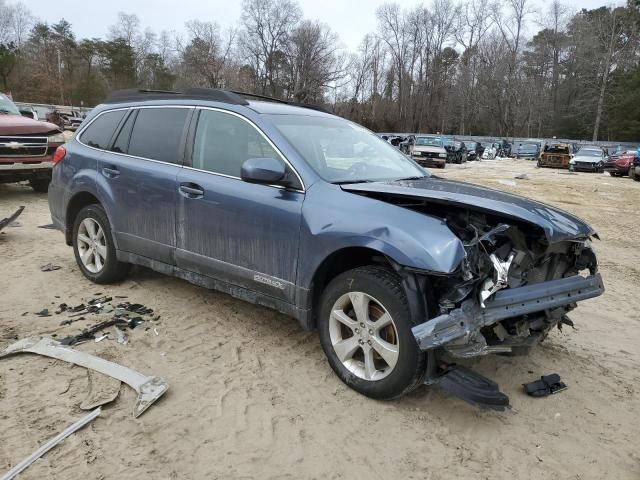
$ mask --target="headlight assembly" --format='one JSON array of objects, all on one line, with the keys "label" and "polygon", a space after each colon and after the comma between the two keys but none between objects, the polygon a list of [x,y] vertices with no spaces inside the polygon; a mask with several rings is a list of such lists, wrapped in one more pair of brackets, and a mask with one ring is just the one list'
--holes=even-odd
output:
[{"label": "headlight assembly", "polygon": [[48,142],[51,143],[64,143],[67,141],[66,140],[63,133],[61,132],[49,136],[48,138]]}]

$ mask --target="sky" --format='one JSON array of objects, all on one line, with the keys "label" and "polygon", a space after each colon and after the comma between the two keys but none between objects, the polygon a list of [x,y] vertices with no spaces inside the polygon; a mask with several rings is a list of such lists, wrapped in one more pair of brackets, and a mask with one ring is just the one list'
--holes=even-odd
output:
[{"label": "sky", "polygon": [[[139,0],[22,0],[37,17],[49,23],[55,23],[62,17],[71,23],[78,38],[106,37],[108,26],[116,22],[118,12],[135,13],[141,20],[143,28],[150,28],[157,32],[164,30],[182,31],[185,22],[192,19],[217,22],[222,28],[235,26],[239,20],[241,9],[241,0],[235,0]],[[318,20],[330,26],[339,36],[343,47],[353,51],[357,49],[364,35],[376,29],[375,10],[386,0],[298,0],[306,19]],[[576,11],[582,8],[595,8],[605,5],[624,3],[620,0],[564,0],[563,3]],[[412,7],[421,2],[417,0],[394,0],[404,7]],[[537,9],[543,12],[551,0],[534,0]],[[429,0],[421,3],[429,4]]]}]

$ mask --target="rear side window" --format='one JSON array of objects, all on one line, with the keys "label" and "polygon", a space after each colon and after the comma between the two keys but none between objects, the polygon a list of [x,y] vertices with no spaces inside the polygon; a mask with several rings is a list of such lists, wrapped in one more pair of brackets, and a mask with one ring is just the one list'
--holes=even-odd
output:
[{"label": "rear side window", "polygon": [[180,163],[181,144],[187,117],[190,112],[189,108],[153,108],[139,110],[131,135],[128,151],[129,155],[171,163]]},{"label": "rear side window", "polygon": [[82,134],[80,140],[86,145],[100,149],[107,149],[114,133],[117,127],[127,112],[126,110],[120,110],[118,111],[106,112],[96,118]]}]

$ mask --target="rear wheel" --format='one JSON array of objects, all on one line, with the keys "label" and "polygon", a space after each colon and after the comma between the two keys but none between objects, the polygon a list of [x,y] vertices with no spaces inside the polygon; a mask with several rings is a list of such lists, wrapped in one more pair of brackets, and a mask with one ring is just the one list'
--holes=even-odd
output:
[{"label": "rear wheel", "polygon": [[29,180],[29,183],[32,189],[37,192],[42,193],[47,193],[50,181],[50,179],[46,178],[33,178]]},{"label": "rear wheel", "polygon": [[73,229],[73,245],[76,261],[82,272],[92,282],[103,284],[116,282],[125,278],[129,271],[129,264],[118,261],[108,218],[103,208],[99,205],[93,204],[83,208],[76,217]]},{"label": "rear wheel", "polygon": [[415,325],[410,313],[406,296],[399,277],[390,270],[375,266],[367,266],[345,272],[329,283],[322,296],[319,314],[319,330],[322,347],[333,370],[344,383],[361,394],[377,399],[392,399],[412,390],[420,384],[425,370],[426,356],[418,347],[410,329]]},{"label": "rear wheel", "polygon": [[629,169],[628,174],[629,178],[636,180],[635,169],[633,166]]}]

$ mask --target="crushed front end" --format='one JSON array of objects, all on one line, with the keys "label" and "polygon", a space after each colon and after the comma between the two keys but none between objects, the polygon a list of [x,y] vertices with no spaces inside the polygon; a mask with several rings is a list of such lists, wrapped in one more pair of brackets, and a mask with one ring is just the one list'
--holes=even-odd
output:
[{"label": "crushed front end", "polygon": [[602,279],[597,270],[597,261],[591,247],[591,237],[582,235],[550,243],[545,235],[535,226],[511,223],[476,212],[461,211],[446,215],[446,221],[463,243],[466,256],[454,274],[431,276],[432,301],[437,304],[437,313],[427,321],[414,327],[412,331],[421,350],[431,353],[437,360],[437,366],[427,376],[426,383],[437,384],[446,391],[480,407],[498,410],[509,408],[509,399],[494,382],[455,364],[455,358],[468,358],[494,353],[523,355],[544,339],[554,327],[574,326],[567,314],[575,308],[577,302],[601,295],[604,291]]},{"label": "crushed front end", "polygon": [[413,328],[413,333],[422,351],[441,348],[454,357],[466,358],[493,353],[526,354],[530,348],[544,339],[552,328],[565,324],[573,325],[567,314],[576,307],[576,302],[601,295],[604,291],[602,279],[597,272],[597,262],[588,237],[578,237],[550,243],[542,232],[533,226],[500,222],[481,213],[464,211],[446,215],[447,224],[463,243],[466,255],[455,274],[431,277],[438,311],[435,317]]}]

